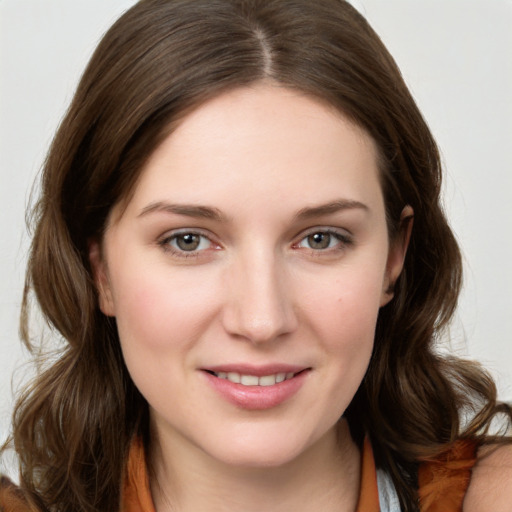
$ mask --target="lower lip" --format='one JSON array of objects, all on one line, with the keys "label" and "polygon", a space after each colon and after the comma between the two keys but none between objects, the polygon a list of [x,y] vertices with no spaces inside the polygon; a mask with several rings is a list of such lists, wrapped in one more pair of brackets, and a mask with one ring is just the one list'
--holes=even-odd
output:
[{"label": "lower lip", "polygon": [[219,378],[207,372],[203,372],[211,386],[225,399],[238,407],[249,410],[261,410],[270,409],[279,405],[285,402],[294,396],[302,386],[310,370],[305,370],[291,378],[271,386],[247,386],[240,384],[234,383],[226,379]]}]

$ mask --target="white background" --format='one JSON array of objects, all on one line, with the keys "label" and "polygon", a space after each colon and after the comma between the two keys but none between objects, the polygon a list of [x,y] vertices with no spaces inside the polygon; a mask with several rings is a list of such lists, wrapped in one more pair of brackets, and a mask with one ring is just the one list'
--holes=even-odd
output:
[{"label": "white background", "polygon": [[[445,205],[467,262],[465,288],[451,334],[449,349],[484,362],[497,378],[501,398],[512,400],[512,6],[512,0],[353,0],[354,4],[366,15],[396,59],[441,148],[447,172],[445,182]],[[133,4],[133,0],[0,0],[0,381],[0,442],[8,432],[13,382],[19,382],[27,373],[26,356],[18,340],[18,318],[28,240],[24,223],[24,213],[31,187],[56,127],[68,103],[87,60],[100,37],[121,12]]]}]

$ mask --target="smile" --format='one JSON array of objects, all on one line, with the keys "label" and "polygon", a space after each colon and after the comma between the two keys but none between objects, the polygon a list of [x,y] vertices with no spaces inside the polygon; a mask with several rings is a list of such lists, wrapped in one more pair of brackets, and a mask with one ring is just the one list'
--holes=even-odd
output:
[{"label": "smile", "polygon": [[206,381],[219,396],[239,408],[250,410],[261,410],[270,409],[291,400],[293,396],[297,394],[307,379],[313,368],[278,364],[257,368],[247,365],[230,365],[219,367],[203,369],[202,374],[206,377]]},{"label": "smile", "polygon": [[247,374],[243,374],[236,372],[212,372],[212,374],[221,379],[224,379],[236,384],[240,384],[246,386],[263,386],[263,387],[275,385],[295,377],[295,373],[291,372],[284,373],[284,372],[260,376]]}]

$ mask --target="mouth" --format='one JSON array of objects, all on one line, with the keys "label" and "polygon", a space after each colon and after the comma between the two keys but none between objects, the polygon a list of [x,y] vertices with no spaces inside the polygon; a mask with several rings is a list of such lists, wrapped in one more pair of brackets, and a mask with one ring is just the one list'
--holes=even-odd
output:
[{"label": "mouth", "polygon": [[218,395],[238,408],[248,410],[268,410],[288,402],[297,394],[307,380],[308,375],[313,369],[308,367],[284,364],[271,364],[263,366],[257,366],[242,364],[229,364],[215,367],[203,368],[202,373],[206,377],[206,381]]},{"label": "mouth", "polygon": [[270,373],[266,375],[256,375],[241,373],[233,371],[226,372],[220,371],[204,370],[209,374],[220,379],[226,380],[236,384],[240,384],[244,386],[252,387],[256,386],[263,387],[273,386],[292,379],[298,375],[310,369],[306,368],[297,372],[286,372]]}]

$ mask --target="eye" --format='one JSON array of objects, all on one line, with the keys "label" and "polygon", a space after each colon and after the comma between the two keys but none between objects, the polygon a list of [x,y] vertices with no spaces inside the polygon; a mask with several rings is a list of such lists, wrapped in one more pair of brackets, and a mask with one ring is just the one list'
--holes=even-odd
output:
[{"label": "eye", "polygon": [[165,249],[177,253],[192,253],[197,252],[211,248],[212,242],[205,236],[199,233],[191,232],[181,232],[164,238],[160,243]]},{"label": "eye", "polygon": [[319,230],[309,234],[300,240],[300,242],[296,245],[301,248],[310,249],[317,251],[320,251],[338,248],[343,248],[352,243],[351,238],[345,234],[336,231],[328,230]]}]

